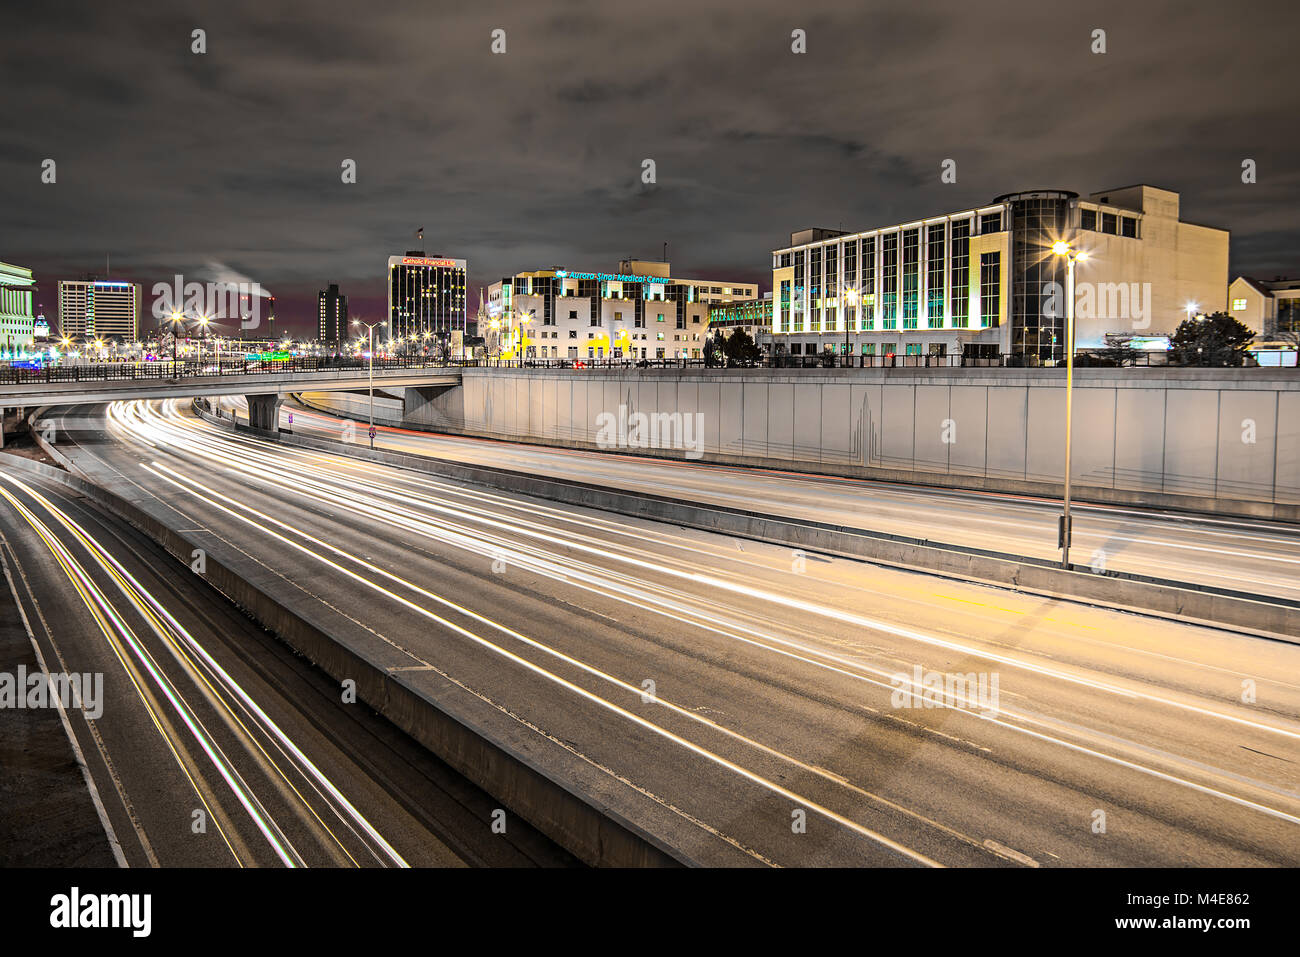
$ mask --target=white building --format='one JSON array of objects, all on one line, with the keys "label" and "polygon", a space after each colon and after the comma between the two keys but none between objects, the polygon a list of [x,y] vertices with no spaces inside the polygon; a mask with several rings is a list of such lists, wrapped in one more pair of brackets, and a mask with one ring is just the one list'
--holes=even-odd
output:
[{"label": "white building", "polygon": [[35,287],[31,269],[0,262],[0,350],[10,355],[19,350],[31,350],[34,346],[34,328],[35,320],[33,302]]},{"label": "white building", "polygon": [[594,273],[574,271],[559,267],[515,274],[489,286],[487,306],[489,324],[497,322],[497,329],[479,330],[491,342],[495,333],[501,334],[503,356],[523,355],[530,358],[571,359],[631,358],[635,359],[700,358],[708,331],[710,304],[757,298],[757,284],[673,277],[669,261],[622,260],[616,273]]}]

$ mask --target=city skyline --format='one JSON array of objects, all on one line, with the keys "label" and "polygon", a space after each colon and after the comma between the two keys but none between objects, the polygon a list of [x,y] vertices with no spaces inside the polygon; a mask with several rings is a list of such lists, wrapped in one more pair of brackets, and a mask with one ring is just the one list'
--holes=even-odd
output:
[{"label": "city skyline", "polygon": [[[215,10],[111,13],[87,5],[75,29],[38,9],[20,13],[29,39],[11,57],[14,136],[0,156],[9,232],[0,258],[34,268],[43,312],[54,314],[53,281],[96,274],[111,255],[115,277],[148,284],[179,274],[204,281],[228,272],[258,281],[277,296],[277,325],[301,336],[315,325],[315,291],[337,281],[359,314],[378,319],[386,309],[384,260],[411,248],[468,260],[468,310],[490,282],[540,263],[602,269],[622,258],[669,259],[685,274],[726,275],[770,289],[769,253],[793,230],[811,226],[852,230],[985,203],[1012,189],[1064,188],[1090,192],[1140,182],[1181,191],[1189,220],[1231,230],[1230,274],[1269,278],[1297,271],[1299,176],[1285,164],[1298,142],[1293,128],[1270,121],[1293,105],[1283,46],[1269,45],[1270,15],[1233,16],[1227,9],[1158,5],[1136,10],[1108,3],[1062,14],[1030,4],[999,7],[998,18],[954,4],[860,12],[718,2],[687,16],[670,3],[651,13],[576,3],[533,10],[486,7],[439,18],[439,56],[431,59],[404,29],[406,7],[375,12],[341,32],[342,10],[320,4],[304,19],[276,21],[250,3]],[[42,37],[56,32],[78,55],[52,78],[41,66]],[[56,161],[56,182],[41,183],[44,160]],[[1092,52],[1094,29],[1105,29],[1106,53]],[[1256,163],[1256,183],[1241,182],[1245,159]],[[355,183],[342,182],[344,161],[356,161]],[[955,160],[955,182],[942,182],[941,165]],[[493,53],[493,30],[504,30],[504,52]],[[654,161],[654,183],[643,182],[645,160]],[[191,52],[199,28],[206,53]],[[807,53],[792,52],[800,29]]]}]

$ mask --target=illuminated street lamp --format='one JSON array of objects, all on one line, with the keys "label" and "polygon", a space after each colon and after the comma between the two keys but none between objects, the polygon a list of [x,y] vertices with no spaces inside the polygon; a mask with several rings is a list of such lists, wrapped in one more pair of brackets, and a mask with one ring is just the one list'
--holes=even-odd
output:
[{"label": "illuminated street lamp", "polygon": [[173,311],[169,317],[172,324],[173,346],[173,357],[172,374],[176,375],[177,355],[177,348],[178,328],[183,325],[184,317],[179,311]]},{"label": "illuminated street lamp", "polygon": [[365,323],[355,317],[352,321],[353,325],[366,327],[369,335],[369,423],[368,435],[369,439],[369,446],[373,451],[374,445],[373,393],[374,328],[386,326],[388,321],[373,323]]},{"label": "illuminated street lamp", "polygon": [[1052,254],[1066,257],[1067,277],[1065,297],[1066,303],[1066,349],[1067,353],[1066,410],[1063,511],[1059,532],[1059,546],[1062,550],[1062,569],[1069,569],[1069,550],[1071,542],[1071,522],[1070,515],[1071,481],[1072,397],[1073,360],[1075,347],[1074,280],[1075,265],[1077,261],[1085,261],[1088,257],[1085,251],[1075,251],[1068,242],[1062,240],[1054,243],[1051,248]]},{"label": "illuminated street lamp", "polygon": [[[848,308],[842,309],[842,321],[844,325],[845,335],[845,346],[844,353],[846,366],[850,363],[848,358],[850,350]],[[850,288],[844,291],[844,296],[848,303],[852,304],[856,303],[858,292],[855,288]]]}]

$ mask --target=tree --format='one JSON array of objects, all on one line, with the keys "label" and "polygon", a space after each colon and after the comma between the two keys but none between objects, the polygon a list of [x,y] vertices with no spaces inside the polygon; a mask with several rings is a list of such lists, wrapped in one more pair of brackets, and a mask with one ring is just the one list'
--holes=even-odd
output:
[{"label": "tree", "polygon": [[1253,330],[1225,312],[1216,312],[1201,317],[1186,319],[1179,324],[1171,340],[1171,359],[1176,365],[1240,366],[1246,363],[1248,348],[1254,336]]},{"label": "tree", "polygon": [[737,327],[725,340],[723,344],[723,351],[726,357],[728,366],[753,366],[762,360],[762,352],[747,331],[741,327]]},{"label": "tree", "polygon": [[706,368],[712,368],[719,367],[725,364],[725,357],[722,346],[721,334],[715,334],[706,338],[703,349]]},{"label": "tree", "polygon": [[1076,365],[1093,365],[1111,367],[1122,367],[1136,364],[1138,352],[1131,344],[1129,337],[1106,334],[1105,339],[1106,344],[1102,347],[1077,355],[1075,359]]}]

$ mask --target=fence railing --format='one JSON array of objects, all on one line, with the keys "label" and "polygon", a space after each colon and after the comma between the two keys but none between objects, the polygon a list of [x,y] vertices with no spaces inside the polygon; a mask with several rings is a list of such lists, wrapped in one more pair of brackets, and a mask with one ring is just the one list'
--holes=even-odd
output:
[{"label": "fence railing", "polygon": [[[0,366],[0,384],[16,385],[27,384],[149,380],[174,380],[182,378],[241,378],[265,375],[323,372],[366,372],[370,367],[369,359],[349,357],[295,357],[287,359],[251,360],[231,359],[205,361],[183,360],[174,363],[168,359],[143,362],[114,361],[78,364],[48,364],[40,368]],[[444,369],[480,365],[482,360],[458,360],[442,361],[420,356],[397,356],[374,359],[374,371],[428,368]]]}]

